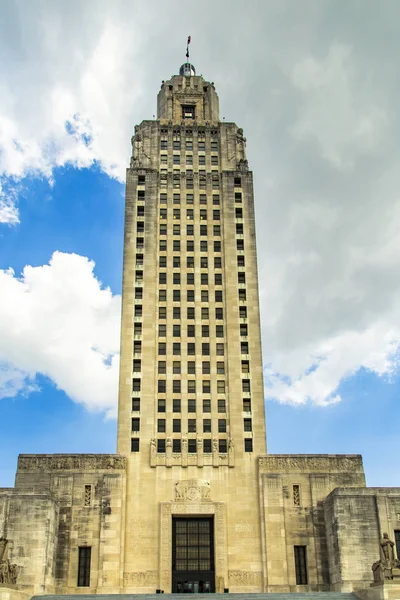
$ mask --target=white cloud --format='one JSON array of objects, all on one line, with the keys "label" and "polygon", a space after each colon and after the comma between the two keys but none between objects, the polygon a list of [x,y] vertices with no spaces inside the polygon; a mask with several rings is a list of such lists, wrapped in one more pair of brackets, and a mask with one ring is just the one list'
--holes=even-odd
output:
[{"label": "white cloud", "polygon": [[26,266],[20,279],[16,276],[12,269],[0,271],[0,397],[8,397],[35,390],[35,375],[40,374],[48,377],[74,401],[83,404],[88,410],[102,410],[114,416],[117,401],[120,299],[102,286],[93,273],[94,263],[84,256],[55,252],[48,265],[34,267]]},{"label": "white cloud", "polygon": [[9,185],[5,191],[2,186],[0,182],[0,224],[4,224],[13,225],[19,223],[19,215],[18,210],[16,204],[16,195],[17,197],[16,189]]}]

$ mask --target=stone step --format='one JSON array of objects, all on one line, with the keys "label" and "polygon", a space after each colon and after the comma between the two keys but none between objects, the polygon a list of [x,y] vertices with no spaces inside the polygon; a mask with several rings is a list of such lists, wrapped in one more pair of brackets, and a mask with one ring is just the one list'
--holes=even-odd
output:
[{"label": "stone step", "polygon": [[[312,592],[294,593],[239,593],[191,594],[191,597],[195,596],[197,600],[235,600],[357,600],[357,597],[351,593],[327,592]],[[31,600],[161,600],[162,597],[166,600],[182,600],[182,594],[97,594],[81,594],[77,595],[41,595],[33,596]]]}]

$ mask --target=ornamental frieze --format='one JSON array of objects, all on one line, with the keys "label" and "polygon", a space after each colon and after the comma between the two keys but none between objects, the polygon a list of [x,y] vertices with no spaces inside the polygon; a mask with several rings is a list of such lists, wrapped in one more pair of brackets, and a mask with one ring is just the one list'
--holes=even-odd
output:
[{"label": "ornamental frieze", "polygon": [[39,471],[41,472],[63,470],[79,470],[83,471],[92,470],[106,471],[111,470],[126,470],[126,458],[123,456],[106,454],[98,455],[92,454],[72,455],[56,454],[54,455],[20,455],[18,459],[18,471]]},{"label": "ornamental frieze", "polygon": [[294,472],[292,471],[305,472],[313,471],[322,472],[358,472],[363,473],[362,457],[358,455],[351,456],[345,455],[342,456],[338,455],[326,456],[300,455],[274,456],[264,456],[259,458],[259,469],[261,473],[278,472]]}]

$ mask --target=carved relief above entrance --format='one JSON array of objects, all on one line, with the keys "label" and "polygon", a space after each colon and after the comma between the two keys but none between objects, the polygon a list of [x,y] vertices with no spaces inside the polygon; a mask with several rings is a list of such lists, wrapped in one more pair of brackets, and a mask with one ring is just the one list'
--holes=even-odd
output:
[{"label": "carved relief above entrance", "polygon": [[197,501],[202,500],[210,500],[210,481],[204,480],[190,479],[192,480],[180,480],[175,483],[175,500]]}]

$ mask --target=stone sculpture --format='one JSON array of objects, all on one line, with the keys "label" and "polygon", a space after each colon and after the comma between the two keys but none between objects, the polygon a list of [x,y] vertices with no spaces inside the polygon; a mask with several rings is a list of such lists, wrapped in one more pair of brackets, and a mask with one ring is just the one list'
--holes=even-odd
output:
[{"label": "stone sculpture", "polygon": [[380,548],[380,559],[374,563],[373,562],[372,569],[375,583],[400,577],[400,561],[395,558],[394,547],[394,542],[390,540],[388,534],[385,532],[379,542]]},{"label": "stone sculpture", "polygon": [[6,553],[8,542],[7,538],[1,537],[0,540],[0,584],[7,585],[15,585],[17,580],[18,572],[18,567],[15,563],[11,563],[6,557]]}]

